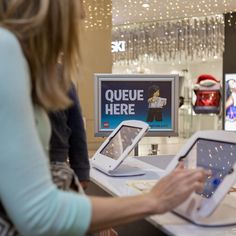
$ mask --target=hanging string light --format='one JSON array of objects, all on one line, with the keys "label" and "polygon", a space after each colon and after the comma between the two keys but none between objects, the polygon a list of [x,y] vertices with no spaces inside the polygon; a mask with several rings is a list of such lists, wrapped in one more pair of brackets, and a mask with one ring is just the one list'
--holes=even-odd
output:
[{"label": "hanging string light", "polygon": [[107,29],[111,29],[112,25],[112,19],[111,21],[112,15],[112,4],[111,0],[98,0],[100,1],[94,0],[83,0],[83,4],[85,12],[84,26],[85,30],[91,30],[95,31],[96,30]]},{"label": "hanging string light", "polygon": [[[144,22],[168,20],[181,19],[186,18],[207,16],[226,13],[236,11],[236,0],[200,0],[196,1],[182,0],[98,0],[83,0],[83,3],[86,14],[85,23],[85,28],[90,30],[105,29],[109,29],[111,26],[111,17],[112,19],[112,25],[123,25],[134,24],[138,22]],[[232,22],[235,23],[232,16]],[[228,23],[231,24],[231,19]]]},{"label": "hanging string light", "polygon": [[139,22],[155,21],[166,20],[170,20],[187,18],[207,16],[232,12],[236,11],[236,0],[196,0],[198,1],[190,0],[192,1],[186,0],[112,0],[113,25],[121,25],[131,24]]},{"label": "hanging string light", "polygon": [[236,19],[235,14],[231,11],[230,10],[229,15],[227,22],[230,27],[233,27],[231,26],[236,27]]}]

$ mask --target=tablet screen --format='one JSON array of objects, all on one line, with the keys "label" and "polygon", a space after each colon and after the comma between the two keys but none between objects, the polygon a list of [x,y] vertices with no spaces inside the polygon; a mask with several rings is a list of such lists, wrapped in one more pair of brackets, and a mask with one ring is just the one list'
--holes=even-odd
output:
[{"label": "tablet screen", "polygon": [[186,160],[187,166],[191,168],[200,167],[211,170],[212,174],[207,180],[203,191],[201,195],[206,198],[210,198],[214,193],[226,175],[232,173],[232,168],[236,160],[236,144],[211,140],[202,139],[198,139],[191,149],[187,156]]},{"label": "tablet screen", "polygon": [[117,132],[109,141],[106,146],[102,149],[101,154],[102,154],[113,159],[117,160],[126,149],[129,146],[133,143],[133,141],[141,131],[143,129],[141,128],[129,126],[121,126],[121,127]]}]

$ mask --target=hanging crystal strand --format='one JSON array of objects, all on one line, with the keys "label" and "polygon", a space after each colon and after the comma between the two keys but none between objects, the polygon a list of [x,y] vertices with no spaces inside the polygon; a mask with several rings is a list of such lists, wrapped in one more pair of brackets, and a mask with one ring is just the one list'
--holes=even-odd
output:
[{"label": "hanging crystal strand", "polygon": [[199,44],[200,42],[199,47],[199,54],[198,56],[201,60],[203,56],[202,52],[203,54],[203,39],[204,35],[202,29],[203,25],[202,20],[199,20]]},{"label": "hanging crystal strand", "polygon": [[193,43],[194,45],[193,38],[195,34],[194,22],[193,19],[190,21],[190,25],[189,40],[189,60],[193,61],[194,55],[194,50]]},{"label": "hanging crystal strand", "polygon": [[194,34],[192,40],[192,45],[194,53],[193,60],[196,60],[197,56],[197,50],[196,46],[197,48],[198,33],[198,25],[197,25],[198,23],[196,19],[194,19]]},{"label": "hanging crystal strand", "polygon": [[127,34],[126,40],[127,44],[127,48],[126,51],[127,55],[126,56],[127,60],[126,65],[129,66],[130,66],[131,56],[130,57],[131,52],[130,54],[131,47],[130,36],[130,30]]},{"label": "hanging crystal strand", "polygon": [[205,57],[204,55],[205,60],[207,58],[209,58],[209,52],[208,47],[210,38],[209,37],[208,21],[208,19],[209,18],[205,17],[204,22],[204,31],[203,29],[204,35],[204,51]]},{"label": "hanging crystal strand", "polygon": [[137,44],[137,39],[136,28],[136,24],[133,29],[133,34],[131,31],[132,39],[132,43],[133,43],[132,47],[132,51],[133,61],[134,59],[133,63],[134,65],[137,59],[137,54],[136,50]]},{"label": "hanging crystal strand", "polygon": [[162,57],[162,32],[161,34],[162,30],[162,26],[163,27],[161,23],[158,31],[156,31],[160,34],[158,34],[159,40],[159,61],[161,61]]},{"label": "hanging crystal strand", "polygon": [[183,26],[184,30],[184,49],[183,54],[184,60],[186,63],[187,59],[188,44],[188,33],[187,22],[188,21],[184,20],[184,28]]},{"label": "hanging crystal strand", "polygon": [[141,52],[140,49],[140,32],[138,31],[141,31],[136,29],[135,34],[136,32],[137,38],[137,44],[136,51],[137,57],[137,61],[139,61],[139,56]]},{"label": "hanging crystal strand", "polygon": [[215,58],[216,52],[215,48],[216,44],[215,31],[215,20],[212,16],[210,19],[211,36],[211,49],[210,54],[211,58]]},{"label": "hanging crystal strand", "polygon": [[141,66],[143,64],[145,51],[145,46],[146,48],[145,41],[145,28],[143,24],[142,26],[142,30],[141,34],[142,32],[141,43]]},{"label": "hanging crystal strand", "polygon": [[220,56],[220,52],[218,43],[219,43],[220,40],[221,42],[219,31],[219,25],[218,16],[215,20],[214,29],[214,31],[215,35],[214,33],[215,45],[215,52],[217,57]]},{"label": "hanging crystal strand", "polygon": [[214,52],[213,56],[216,60],[217,56],[218,58],[217,45],[218,38],[217,35],[218,37],[217,32],[217,19],[215,18],[213,18],[212,25],[213,31],[213,35],[212,39],[213,37]]},{"label": "hanging crystal strand", "polygon": [[175,35],[174,28],[174,24],[172,21],[170,24],[169,33],[170,49],[170,56],[169,61],[172,62],[174,58],[175,52]]},{"label": "hanging crystal strand", "polygon": [[124,53],[123,51],[122,54],[123,54],[125,58],[124,65],[127,66],[128,64],[129,57],[128,59],[129,52],[128,54],[129,50],[129,41],[128,40],[129,34],[128,25],[125,29],[125,33],[124,35],[123,33],[124,37],[127,47],[127,48]]},{"label": "hanging crystal strand", "polygon": [[174,51],[173,52],[174,44],[173,29],[173,22],[169,22],[169,51],[170,49],[169,58],[169,62],[172,62],[173,61]]},{"label": "hanging crystal strand", "polygon": [[135,38],[134,40],[135,44],[133,48],[134,48],[135,59],[138,63],[138,54],[139,44],[139,40],[137,30],[137,26],[134,32]]},{"label": "hanging crystal strand", "polygon": [[[133,39],[134,37],[132,33],[131,33],[133,30],[132,28],[129,33],[129,45],[130,43],[129,48],[129,59],[131,64],[133,64],[134,58],[133,52],[134,50],[133,51],[134,44]],[[133,26],[131,27],[133,28]]]},{"label": "hanging crystal strand", "polygon": [[191,37],[192,35],[192,26],[189,18],[187,21],[187,40],[188,40],[187,44],[188,48],[187,53],[187,60],[191,59],[192,51]]},{"label": "hanging crystal strand", "polygon": [[203,57],[203,50],[204,38],[203,25],[204,27],[202,20],[199,20],[199,43],[200,41],[199,48],[199,54],[198,56],[201,60]]},{"label": "hanging crystal strand", "polygon": [[225,44],[224,46],[225,40],[224,42],[224,37],[225,31],[224,33],[225,25],[224,19],[222,16],[222,20],[220,26],[220,31],[222,44],[220,45],[222,54],[223,55],[224,48]]},{"label": "hanging crystal strand", "polygon": [[166,30],[167,34],[167,49],[168,47],[167,61],[170,61],[171,57],[171,36],[170,32],[171,32],[170,26],[170,22],[167,22],[167,32]]},{"label": "hanging crystal strand", "polygon": [[[177,21],[176,37],[176,41],[177,41],[176,45],[176,49],[177,57],[180,51],[180,29],[181,25],[180,27],[180,21]],[[177,58],[176,56],[175,61]]]},{"label": "hanging crystal strand", "polygon": [[165,45],[166,51],[165,55],[166,53],[166,58],[165,58],[167,62],[169,60],[170,54],[170,49],[169,34],[169,22],[166,22],[165,31]]},{"label": "hanging crystal strand", "polygon": [[194,19],[194,34],[192,39],[193,45],[194,54],[193,55],[193,59],[194,61],[197,57],[197,53],[198,49],[197,50],[198,42],[198,23],[197,19]]},{"label": "hanging crystal strand", "polygon": [[186,21],[182,20],[182,44],[181,57],[181,61],[184,61],[185,59],[185,53],[186,49],[185,40],[185,32],[186,34],[185,29],[185,22]]},{"label": "hanging crystal strand", "polygon": [[207,58],[211,58],[212,55],[210,54],[212,53],[214,49],[213,48],[213,42],[211,37],[212,31],[210,17],[208,20],[207,16],[205,21],[206,35],[206,47],[205,49],[207,54]]},{"label": "hanging crystal strand", "polygon": [[150,46],[151,54],[154,62],[156,59],[156,55],[157,51],[156,46],[156,39],[154,35],[155,30],[155,26],[154,21],[151,26],[151,30],[150,39],[151,39]]},{"label": "hanging crystal strand", "polygon": [[160,26],[158,31],[159,35],[158,34],[159,38],[159,61],[163,60],[162,59],[162,51],[163,41],[162,43],[163,39],[163,34],[162,36],[163,32],[162,34],[163,29],[163,25],[161,21]]},{"label": "hanging crystal strand", "polygon": [[171,39],[170,39],[172,43],[172,49],[171,47],[172,52],[172,56],[171,60],[173,63],[176,56],[176,36],[177,36],[176,32],[177,34],[176,29],[176,22],[174,23],[172,23],[171,28]]},{"label": "hanging crystal strand", "polygon": [[203,26],[202,30],[203,34],[203,59],[206,59],[208,57],[207,52],[207,44],[208,38],[207,40],[208,33],[206,29],[207,28],[206,26],[206,22],[207,18],[206,17],[203,21]]},{"label": "hanging crystal strand", "polygon": [[136,41],[135,43],[136,35],[134,34],[130,34],[131,38],[131,46],[133,47],[130,48],[133,62],[136,60],[135,51],[134,53],[135,45]]},{"label": "hanging crystal strand", "polygon": [[167,24],[167,30],[168,36],[167,34],[168,48],[168,57],[167,61],[171,61],[172,52],[172,48],[171,33],[171,24],[169,21]]},{"label": "hanging crystal strand", "polygon": [[153,35],[154,39],[154,43],[155,53],[154,52],[155,56],[155,60],[157,60],[158,62],[160,55],[160,40],[158,32],[159,30],[159,25],[160,24],[156,23],[154,25],[153,31],[154,29]]},{"label": "hanging crystal strand", "polygon": [[150,41],[150,45],[148,46],[150,46],[149,50],[150,50],[152,57],[153,62],[155,59],[155,54],[156,50],[155,45],[155,37],[153,36],[154,28],[154,24],[151,25]]},{"label": "hanging crystal strand", "polygon": [[164,46],[163,44],[164,48],[163,50],[164,52],[164,61],[166,62],[167,61],[168,49],[168,37],[167,24],[169,24],[165,22],[164,29],[164,39],[163,37],[164,41]]},{"label": "hanging crystal strand", "polygon": [[204,59],[208,58],[209,57],[207,45],[208,45],[208,40],[209,42],[208,35],[209,37],[207,25],[208,25],[208,20],[206,16],[203,22],[204,22],[204,31],[203,29],[204,37]]},{"label": "hanging crystal strand", "polygon": [[216,17],[215,25],[216,29],[215,27],[216,37],[215,35],[216,39],[216,49],[217,55],[221,56],[219,55],[221,55],[221,50],[220,48],[221,44],[220,46],[221,39],[221,35],[220,33],[221,29],[220,31],[221,26],[221,22],[220,18]]},{"label": "hanging crystal strand", "polygon": [[217,40],[216,42],[217,38],[214,36],[216,36],[215,33],[216,32],[215,29],[215,18],[212,18],[211,16],[209,23],[210,27],[209,25],[210,29],[210,48],[209,50],[210,58],[215,58],[216,54],[216,46]]},{"label": "hanging crystal strand", "polygon": [[149,59],[148,57],[149,55],[149,26],[147,25],[145,25],[144,36],[144,46],[145,44],[144,53],[144,63],[147,63]]},{"label": "hanging crystal strand", "polygon": [[140,56],[142,53],[142,46],[141,48],[142,44],[142,36],[141,31],[142,33],[142,28],[140,25],[139,31],[137,28],[138,42],[138,47],[137,51],[138,55],[138,60],[140,60]]},{"label": "hanging crystal strand", "polygon": [[153,59],[153,57],[152,52],[153,54],[152,45],[152,39],[153,41],[152,34],[152,26],[150,23],[149,28],[147,34],[148,32],[148,37],[147,41],[148,39],[147,45],[148,43],[148,57],[149,55],[148,60],[148,61],[152,61]]},{"label": "hanging crystal strand", "polygon": [[166,21],[164,24],[164,28],[163,41],[163,58],[166,63],[168,50],[167,45],[167,39],[168,41],[166,32],[167,28],[166,23],[167,25]]},{"label": "hanging crystal strand", "polygon": [[199,26],[198,31],[198,53],[197,57],[201,59],[202,59],[202,49],[203,51],[202,44],[202,36],[203,38],[202,31],[202,22],[199,18],[199,20],[198,24],[199,22],[198,28]]},{"label": "hanging crystal strand", "polygon": [[179,51],[180,55],[179,61],[182,61],[183,57],[184,47],[184,22],[182,19],[181,21],[180,36],[180,53]]},{"label": "hanging crystal strand", "polygon": [[154,24],[153,23],[150,25],[150,29],[149,42],[149,52],[151,56],[150,60],[152,61],[154,60],[155,44],[154,45],[155,38],[153,36],[153,30],[154,32],[153,28]]},{"label": "hanging crystal strand", "polygon": [[177,22],[176,22],[172,25],[172,29],[173,35],[172,33],[173,39],[173,53],[172,62],[173,64],[177,55],[177,48],[178,40],[177,42],[178,37],[178,33]]},{"label": "hanging crystal strand", "polygon": [[164,33],[165,31],[163,22],[161,23],[160,34],[160,60],[163,60],[163,56],[164,46]]},{"label": "hanging crystal strand", "polygon": [[112,31],[112,41],[125,41],[126,51],[113,52],[113,63],[118,62],[128,66],[131,63],[135,64],[140,63],[147,63],[151,60],[160,61],[181,61],[201,59],[214,58],[217,56],[221,57],[224,49],[224,19],[222,15],[217,15],[219,16],[200,18],[186,19],[174,21],[151,22],[151,23],[128,25],[114,27]]}]

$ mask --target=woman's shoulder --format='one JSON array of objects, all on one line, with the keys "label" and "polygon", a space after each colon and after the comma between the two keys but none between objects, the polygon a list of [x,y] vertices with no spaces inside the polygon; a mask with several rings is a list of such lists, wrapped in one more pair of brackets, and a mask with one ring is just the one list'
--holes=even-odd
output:
[{"label": "woman's shoulder", "polygon": [[0,28],[0,54],[3,55],[2,53],[8,53],[6,54],[15,53],[12,55],[16,55],[17,52],[22,54],[22,52],[20,44],[15,34],[9,30],[5,28],[1,27]]},{"label": "woman's shoulder", "polygon": [[15,96],[21,95],[21,94],[26,92],[26,90],[30,85],[30,75],[28,65],[19,41],[14,33],[7,29],[0,26],[0,89],[2,97],[3,93],[7,95],[6,91],[12,94],[12,87],[17,90],[17,93],[15,89]]}]

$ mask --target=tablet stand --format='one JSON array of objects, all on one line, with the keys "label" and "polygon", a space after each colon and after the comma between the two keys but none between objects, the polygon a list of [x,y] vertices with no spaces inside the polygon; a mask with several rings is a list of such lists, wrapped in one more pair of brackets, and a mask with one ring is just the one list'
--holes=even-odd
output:
[{"label": "tablet stand", "polygon": [[213,214],[208,217],[197,217],[193,219],[187,218],[177,213],[179,216],[197,225],[201,226],[210,227],[223,226],[236,225],[236,197],[230,196],[231,195],[226,195],[226,197],[224,199],[213,213]]},{"label": "tablet stand", "polygon": [[138,143],[134,149],[134,156],[138,156],[139,154],[139,145]]},{"label": "tablet stand", "polygon": [[138,176],[146,174],[144,173],[146,172],[141,169],[137,167],[129,166],[131,165],[122,164],[118,166],[115,170],[111,171],[105,174],[109,174],[107,175],[117,177],[134,176]]}]

